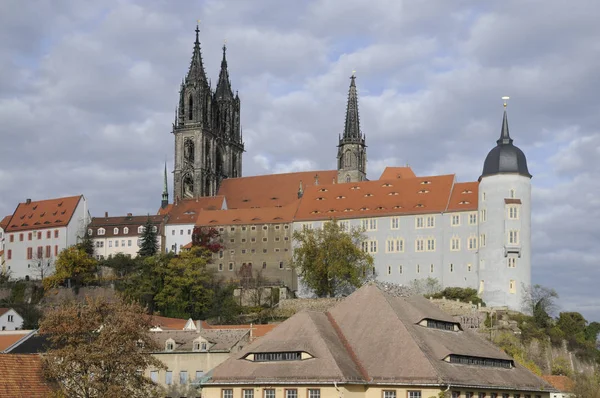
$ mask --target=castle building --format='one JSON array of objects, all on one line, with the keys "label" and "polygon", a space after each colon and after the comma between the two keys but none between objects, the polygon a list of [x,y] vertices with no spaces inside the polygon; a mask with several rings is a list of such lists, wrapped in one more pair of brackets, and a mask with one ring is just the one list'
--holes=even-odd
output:
[{"label": "castle building", "polygon": [[[488,305],[520,309],[524,292],[531,282],[531,178],[524,153],[514,145],[509,133],[506,109],[503,118],[500,138],[485,160],[479,181],[459,182],[455,175],[417,176],[410,167],[387,167],[378,179],[369,181],[367,177],[366,140],[360,126],[356,76],[351,76],[343,131],[338,137],[336,170],[327,170],[246,177],[241,177],[241,157],[243,150],[239,120],[239,98],[231,95],[224,48],[221,73],[215,94],[210,91],[202,66],[197,29],[190,73],[182,85],[178,117],[174,126],[175,140],[174,203],[169,205],[165,182],[160,214],[169,214],[166,230],[167,250],[179,250],[190,242],[194,226],[217,228],[221,232],[225,250],[215,255],[213,267],[230,279],[235,279],[249,270],[260,271],[274,281],[282,282],[300,294],[308,294],[296,280],[295,271],[288,267],[293,255],[292,232],[304,228],[317,228],[334,218],[346,228],[362,228],[367,236],[361,247],[374,256],[374,273],[378,279],[405,285],[434,277],[443,287],[468,287],[476,289]],[[207,205],[211,198],[220,204]],[[197,104],[210,104],[199,109]]]},{"label": "castle building", "polygon": [[189,70],[180,87],[180,97],[173,128],[175,140],[174,193],[174,199],[187,199],[215,195],[223,179],[242,176],[242,156],[244,149],[241,133],[240,114],[240,99],[238,95],[233,95],[229,78],[226,56],[226,47],[223,45],[223,55],[219,77],[216,89],[212,90],[204,69],[199,39],[199,30],[197,26],[193,53]]}]

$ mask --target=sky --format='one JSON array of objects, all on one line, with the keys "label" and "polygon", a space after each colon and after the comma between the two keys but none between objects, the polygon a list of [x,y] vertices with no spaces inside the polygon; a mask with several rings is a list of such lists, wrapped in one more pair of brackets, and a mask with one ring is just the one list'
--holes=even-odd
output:
[{"label": "sky", "polygon": [[156,212],[160,203],[164,162],[172,169],[174,145],[171,129],[180,83],[189,68],[197,19],[206,71],[215,86],[225,39],[232,87],[240,92],[245,150],[243,161],[244,175],[250,175],[335,168],[337,138],[343,129],[349,77],[356,70],[361,126],[368,143],[368,178],[376,179],[385,166],[410,165],[418,175],[455,174],[460,182],[478,179],[485,157],[500,133],[503,96],[510,96],[508,111],[511,136],[527,156],[532,179],[533,282],[558,290],[560,311],[580,311],[590,320],[600,320],[600,147],[600,37],[600,1],[581,0],[567,4],[562,0],[511,0],[483,2],[476,0],[303,0],[215,0],[178,2],[163,0],[85,2],[72,0],[1,0],[0,5],[0,215],[12,214],[19,201],[85,194],[92,215]]}]

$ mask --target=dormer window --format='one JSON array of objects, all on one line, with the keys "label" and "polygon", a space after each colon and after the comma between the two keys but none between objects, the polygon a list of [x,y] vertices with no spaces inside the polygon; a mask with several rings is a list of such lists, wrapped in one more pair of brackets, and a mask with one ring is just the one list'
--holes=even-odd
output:
[{"label": "dormer window", "polygon": [[462,201],[458,203],[461,205],[467,205],[471,203],[468,201]]},{"label": "dormer window", "polygon": [[326,199],[323,197],[320,197],[316,198],[317,201],[321,201]]},{"label": "dormer window", "polygon": [[320,190],[319,188],[319,192],[325,192],[329,191],[325,188],[321,188]]},{"label": "dormer window", "polygon": [[143,226],[139,226],[137,230],[137,231],[138,234],[142,234],[144,230],[144,227]]},{"label": "dormer window", "polygon": [[207,351],[207,344],[206,342],[202,342],[201,345],[200,350],[204,352]]},{"label": "dormer window", "polygon": [[105,235],[105,229],[103,228],[99,228],[97,232],[99,236],[100,235]]},{"label": "dormer window", "polygon": [[309,359],[314,357],[312,355],[306,352],[298,352],[278,352],[256,353],[251,353],[247,355],[244,359],[256,362],[265,362],[288,361],[297,361]]},{"label": "dormer window", "polygon": [[123,232],[124,234],[128,234],[129,233],[129,229],[128,227],[124,227]]},{"label": "dormer window", "polygon": [[346,197],[342,195],[340,195],[335,198],[337,199],[343,199]]},{"label": "dormer window", "polygon": [[389,192],[388,195],[391,196],[395,196],[399,195],[398,192]]},{"label": "dormer window", "polygon": [[350,188],[352,190],[359,190],[360,188],[360,186],[356,186],[356,185]]},{"label": "dormer window", "polygon": [[494,367],[498,367],[510,369],[514,367],[514,364],[512,360],[500,359],[494,358],[474,357],[470,356],[458,355],[450,354],[446,359],[447,362],[468,365],[477,366]]},{"label": "dormer window", "polygon": [[385,183],[381,186],[384,187],[390,187],[393,185],[389,183]]},{"label": "dormer window", "polygon": [[92,236],[91,235],[93,234],[93,230],[92,229],[88,229],[88,235]]},{"label": "dormer window", "polygon": [[113,231],[113,232],[115,235],[119,234],[119,228],[115,227]]},{"label": "dormer window", "polygon": [[371,197],[374,195],[372,193],[368,193],[363,196],[367,197]]},{"label": "dormer window", "polygon": [[422,185],[426,185],[431,184],[431,181],[427,180],[425,180],[421,182]]},{"label": "dormer window", "polygon": [[429,192],[429,190],[423,189],[421,190],[419,190],[418,193],[420,194],[424,194]]},{"label": "dormer window", "polygon": [[158,231],[157,226],[153,226],[152,229],[153,232],[156,233]]},{"label": "dormer window", "polygon": [[443,330],[452,331],[457,331],[461,330],[457,323],[443,321],[431,319],[426,319],[420,322],[421,327],[422,326],[426,326],[427,328]]},{"label": "dormer window", "polygon": [[175,345],[175,344],[174,340],[170,339],[166,341],[165,348],[166,351],[174,351]]},{"label": "dormer window", "polygon": [[472,190],[465,190],[461,193],[464,194],[471,194],[472,192]]}]

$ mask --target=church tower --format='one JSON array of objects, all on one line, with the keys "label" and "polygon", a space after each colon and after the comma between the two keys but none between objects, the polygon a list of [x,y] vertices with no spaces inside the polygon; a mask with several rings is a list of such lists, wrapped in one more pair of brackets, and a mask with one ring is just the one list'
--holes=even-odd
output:
[{"label": "church tower", "polygon": [[360,129],[357,91],[355,82],[356,78],[354,74],[352,74],[348,97],[345,125],[343,135],[339,139],[337,161],[338,176],[337,183],[354,182],[366,180],[366,148],[365,139]]},{"label": "church tower", "polygon": [[213,93],[204,69],[199,39],[199,30],[196,26],[196,36],[190,68],[180,87],[180,97],[173,129],[175,137],[174,194],[174,200],[185,199],[216,195],[220,184],[224,178],[241,176],[242,155],[244,148],[240,131],[240,101],[238,96],[233,97],[230,84],[225,53],[227,48],[223,47],[223,57],[217,90]]}]

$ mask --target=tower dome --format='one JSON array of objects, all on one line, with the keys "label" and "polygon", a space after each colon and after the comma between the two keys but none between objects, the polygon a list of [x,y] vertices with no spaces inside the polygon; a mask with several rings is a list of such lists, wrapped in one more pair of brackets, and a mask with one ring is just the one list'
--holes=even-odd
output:
[{"label": "tower dome", "polygon": [[500,137],[497,141],[497,146],[492,149],[488,154],[485,160],[483,170],[480,179],[486,176],[501,174],[517,174],[531,178],[532,176],[528,170],[526,157],[522,150],[513,144],[513,140],[510,138],[507,117],[507,113],[505,108],[504,112],[502,128]]}]

